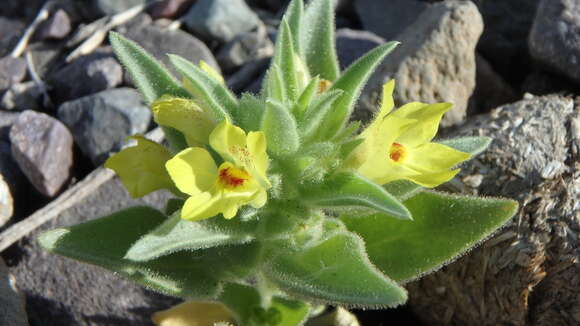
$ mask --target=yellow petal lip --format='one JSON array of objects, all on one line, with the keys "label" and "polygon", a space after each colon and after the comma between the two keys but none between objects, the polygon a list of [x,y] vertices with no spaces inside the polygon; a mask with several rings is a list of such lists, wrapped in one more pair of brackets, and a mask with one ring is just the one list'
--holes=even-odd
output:
[{"label": "yellow petal lip", "polygon": [[168,309],[154,313],[151,318],[155,325],[160,326],[212,326],[216,323],[223,322],[233,323],[233,313],[222,304],[217,302],[189,301],[177,305]]},{"label": "yellow petal lip", "polygon": [[165,166],[171,178],[179,190],[185,194],[194,195],[210,190],[214,185],[218,176],[217,168],[212,157],[208,151],[202,148],[196,147],[183,150],[166,163]]},{"label": "yellow petal lip", "polygon": [[189,146],[202,146],[209,143],[209,135],[214,128],[215,124],[208,114],[199,106],[198,106],[194,100],[168,96],[163,96],[152,104],[152,108],[155,122],[160,125],[173,128],[183,133],[185,136]]},{"label": "yellow petal lip", "polygon": [[225,85],[225,81],[223,77],[218,71],[208,64],[203,60],[200,60],[199,65],[200,69],[205,72],[212,78],[220,83],[220,84]]},{"label": "yellow petal lip", "polygon": [[128,137],[137,141],[137,145],[126,148],[108,158],[104,165],[105,167],[113,170],[119,175],[120,179],[132,198],[138,198],[160,189],[168,189],[173,190],[174,186],[167,172],[163,166],[172,156],[165,147],[147,139],[140,135]]}]

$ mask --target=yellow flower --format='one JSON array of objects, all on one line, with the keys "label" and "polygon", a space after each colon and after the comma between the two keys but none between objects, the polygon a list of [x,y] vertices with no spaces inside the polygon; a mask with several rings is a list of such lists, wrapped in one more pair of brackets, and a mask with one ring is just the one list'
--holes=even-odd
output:
[{"label": "yellow flower", "polygon": [[394,103],[393,98],[394,80],[384,85],[382,107],[374,120],[361,134],[363,141],[347,159],[346,163],[349,167],[357,169],[360,173],[377,183],[382,184],[401,179],[407,179],[425,187],[435,187],[451,179],[458,173],[459,169],[449,170],[459,163],[470,158],[470,154],[462,152],[441,144],[430,142],[436,135],[441,118],[451,107],[450,103],[425,104],[416,102],[405,105],[393,112]]},{"label": "yellow flower", "polygon": [[151,319],[158,326],[214,326],[215,324],[220,322],[233,323],[233,315],[223,304],[216,302],[202,302],[188,301],[175,306],[167,310],[156,312]]},{"label": "yellow flower", "polygon": [[152,108],[155,122],[160,125],[173,128],[183,133],[189,146],[202,146],[208,144],[209,135],[214,128],[216,124],[203,109],[198,106],[193,100],[168,96],[163,96],[152,104]]},{"label": "yellow flower", "polygon": [[210,153],[204,148],[194,147],[183,150],[166,163],[166,168],[178,189],[189,196],[182,209],[180,217],[190,220],[200,220],[212,217],[221,213],[227,219],[235,217],[239,207],[248,204],[256,208],[262,207],[267,199],[267,191],[271,186],[265,174],[269,164],[266,152],[266,140],[263,132],[251,132],[247,134],[240,128],[225,120],[216,127],[209,136],[210,146],[225,160],[217,167]]},{"label": "yellow flower", "polygon": [[165,163],[172,157],[169,151],[164,147],[139,135],[129,137],[138,141],[137,145],[123,149],[122,151],[110,157],[105,163],[105,167],[114,170],[119,176],[123,184],[133,198],[137,198],[159,189],[173,189],[174,186],[172,181],[164,167]]}]

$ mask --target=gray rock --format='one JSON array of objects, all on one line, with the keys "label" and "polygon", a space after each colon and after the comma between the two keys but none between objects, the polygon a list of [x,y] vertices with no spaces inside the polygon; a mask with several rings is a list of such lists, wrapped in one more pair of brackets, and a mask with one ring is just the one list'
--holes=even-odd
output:
[{"label": "gray rock", "polygon": [[[500,196],[517,199],[521,207],[514,218],[491,238],[468,254],[442,269],[408,285],[410,305],[427,325],[469,325],[475,320],[485,320],[481,325],[577,325],[580,321],[578,310],[578,289],[580,285],[580,237],[580,217],[578,213],[578,170],[580,139],[574,136],[574,121],[579,122],[580,113],[576,108],[579,104],[577,100],[558,96],[534,97],[529,95],[526,100],[500,107],[488,114],[473,119],[453,132],[452,136],[487,136],[495,139],[488,150],[463,166],[456,191],[487,196]],[[474,183],[466,181],[476,179],[481,179]],[[444,313],[453,310],[453,314]]]},{"label": "gray rock", "polygon": [[24,307],[25,303],[22,295],[17,289],[13,278],[10,274],[2,258],[0,256],[0,325],[11,326],[27,326],[28,324],[26,312]]},{"label": "gray rock", "polygon": [[71,100],[117,86],[122,82],[123,74],[122,68],[114,56],[110,48],[101,48],[91,54],[80,57],[61,69],[50,75],[49,79],[50,85],[54,88],[54,92],[57,100],[64,101]]},{"label": "gray rock", "polygon": [[444,126],[460,123],[464,119],[469,100],[475,87],[476,68],[475,59],[475,47],[483,29],[482,19],[475,5],[469,1],[455,1],[451,0],[434,4],[419,17],[416,22],[399,35],[399,39],[402,43],[384,62],[370,79],[367,86],[363,91],[359,105],[362,110],[357,114],[369,115],[368,110],[376,110],[382,91],[382,87],[388,80],[395,79],[397,83],[394,95],[396,102],[400,104],[415,101],[428,103],[441,102],[450,102],[454,104],[453,109],[446,114],[442,122]]},{"label": "gray rock", "polygon": [[158,208],[163,208],[170,194],[163,192],[157,192],[140,199],[130,199],[128,194],[117,179],[112,179],[101,186],[88,197],[59,213],[57,218],[48,222],[33,232],[19,243],[22,254],[10,271],[14,276],[21,291],[26,295],[30,324],[34,326],[93,325],[151,325],[150,316],[154,311],[166,309],[178,301],[149,291],[101,268],[82,263],[46,252],[38,246],[36,239],[42,231],[76,224],[109,214],[121,209],[137,205],[151,205]]},{"label": "gray rock", "polygon": [[398,40],[398,35],[418,20],[418,18],[430,5],[423,0],[391,0],[387,1],[367,0],[356,0],[354,3],[356,11],[365,29],[370,31],[384,38],[389,41]]},{"label": "gray rock", "polygon": [[26,82],[13,85],[2,95],[0,102],[0,107],[7,110],[38,110],[40,107],[39,103],[42,96],[42,91],[33,80]]},{"label": "gray rock", "polygon": [[385,40],[377,35],[371,32],[360,30],[356,30],[345,28],[336,30],[336,41],[337,53],[339,60],[341,69],[344,69],[369,51],[385,42]]},{"label": "gray rock", "polygon": [[65,38],[71,31],[71,20],[66,11],[60,9],[53,13],[51,17],[47,20],[40,26],[36,35],[35,35],[37,39],[42,40],[50,39],[57,40]]},{"label": "gray rock", "polygon": [[14,205],[13,199],[10,188],[2,176],[0,173],[0,228],[11,218],[14,211],[13,203]]},{"label": "gray rock", "polygon": [[254,30],[245,33],[238,36],[224,45],[217,55],[217,59],[221,67],[226,71],[231,71],[249,62],[263,58],[272,56],[274,51],[274,45],[268,37],[265,26],[260,23]]},{"label": "gray rock", "polygon": [[59,121],[45,114],[28,110],[21,113],[10,129],[11,150],[13,157],[29,180],[39,192],[48,197],[55,196],[69,178],[73,159],[72,155],[73,143],[72,136],[66,127]]},{"label": "gray rock", "polygon": [[575,94],[580,93],[579,85],[573,81],[553,72],[537,70],[532,72],[526,77],[521,86],[522,93],[530,93],[536,95],[546,95],[559,93],[564,94]]},{"label": "gray rock", "polygon": [[15,19],[11,19],[4,17],[0,16],[0,58],[11,52],[21,36],[25,28],[24,23],[20,21]]},{"label": "gray rock", "polygon": [[167,55],[169,53],[179,55],[196,64],[198,64],[201,59],[213,67],[220,71],[219,67],[215,58],[209,49],[203,42],[191,35],[181,30],[169,30],[156,26],[140,26],[142,27],[133,28],[125,30],[123,34],[130,39],[134,40],[173,71],[177,78],[178,77],[169,62]]},{"label": "gray rock", "polygon": [[145,4],[149,0],[121,0],[123,1],[117,0],[93,0],[96,7],[102,14],[107,15],[113,15],[127,10],[135,6]]},{"label": "gray rock", "polygon": [[144,133],[151,122],[151,114],[149,109],[145,104],[137,91],[127,88],[109,90],[64,103],[58,108],[58,118],[68,126],[72,133],[75,141],[85,155],[89,157],[96,166],[103,163],[111,152],[119,150],[126,137],[138,133]]},{"label": "gray rock", "polygon": [[27,49],[31,55],[31,58],[35,68],[41,79],[43,79],[52,71],[56,68],[58,68],[58,63],[61,58],[61,54],[63,50],[63,46],[58,42],[36,42],[29,45]]},{"label": "gray rock", "polygon": [[185,18],[185,23],[190,30],[209,40],[216,40],[222,43],[226,43],[242,33],[247,32],[255,28],[260,22],[258,17],[247,5],[243,0],[198,0],[190,9]]},{"label": "gray rock", "polygon": [[497,0],[472,0],[478,7],[483,17],[485,29],[478,45],[478,51],[501,73],[512,81],[522,81],[518,79],[524,77],[530,66],[527,41],[535,15],[539,0],[511,0],[507,1]]},{"label": "gray rock", "polygon": [[580,83],[580,6],[576,0],[541,0],[539,6],[536,17],[529,38],[529,47],[531,55],[534,59],[557,72],[562,74],[579,83]]},{"label": "gray rock", "polygon": [[10,86],[23,80],[26,75],[27,69],[26,61],[21,58],[16,58],[11,56],[7,56],[0,59],[0,91],[4,90],[10,87]]},{"label": "gray rock", "polygon": [[151,15],[153,19],[167,18],[170,19],[176,18],[186,12],[189,8],[196,0],[164,0],[157,3],[153,4],[150,10]]}]

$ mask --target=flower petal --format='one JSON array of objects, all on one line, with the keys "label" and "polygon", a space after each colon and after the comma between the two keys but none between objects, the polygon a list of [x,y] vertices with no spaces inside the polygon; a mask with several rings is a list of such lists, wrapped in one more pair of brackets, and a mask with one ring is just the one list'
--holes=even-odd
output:
[{"label": "flower petal", "polygon": [[154,313],[151,319],[158,326],[204,326],[213,325],[219,322],[224,322],[233,323],[233,315],[223,304],[215,302],[199,302],[189,301],[177,305],[168,309]]},{"label": "flower petal", "polygon": [[203,148],[193,147],[181,151],[165,164],[167,170],[178,189],[183,192],[190,195],[195,195],[209,190],[214,186],[218,176],[217,168],[209,152]]},{"label": "flower petal", "polygon": [[165,163],[171,158],[171,155],[165,147],[147,139],[142,136],[134,136],[129,138],[137,140],[137,145],[123,149],[122,151],[110,157],[105,163],[105,167],[114,170],[119,176],[123,184],[133,198],[141,197],[153,191],[165,188],[170,189],[174,188],[172,181],[164,167]]},{"label": "flower petal", "polygon": [[225,85],[225,81],[223,77],[218,71],[208,64],[203,60],[200,60],[199,65],[200,69],[205,72],[211,77],[223,85]]},{"label": "flower petal", "polygon": [[189,146],[200,146],[208,144],[209,135],[215,126],[215,124],[210,118],[207,113],[202,110],[194,101],[187,99],[165,96],[151,104],[155,122],[163,126],[171,127],[181,132],[185,135]]},{"label": "flower petal", "polygon": [[213,195],[208,192],[203,192],[192,196],[187,199],[184,204],[181,211],[181,218],[186,220],[197,221],[213,217],[222,212],[224,208],[224,203],[220,193]]},{"label": "flower petal", "polygon": [[251,164],[247,167],[261,185],[267,189],[271,187],[271,184],[267,178],[266,174],[269,164],[269,159],[266,151],[267,145],[265,136],[263,132],[249,132],[247,136],[247,147],[251,157]]},{"label": "flower petal", "polygon": [[431,188],[438,186],[452,179],[461,169],[456,169],[454,170],[448,170],[440,172],[430,173],[417,174],[412,176],[407,177],[406,179],[410,180],[424,187]]},{"label": "flower petal", "polygon": [[428,143],[419,146],[409,151],[409,154],[404,163],[406,165],[416,170],[426,173],[446,171],[458,164],[470,158],[470,154],[459,151],[448,146],[436,143]]},{"label": "flower petal", "polygon": [[376,118],[378,120],[382,120],[385,116],[391,112],[394,107],[394,101],[393,96],[395,85],[395,80],[393,79],[383,85],[383,91],[382,96],[381,107],[379,113]]},{"label": "flower petal", "polygon": [[406,130],[398,140],[401,143],[411,147],[430,142],[435,136],[438,130],[440,121],[445,113],[451,109],[452,104],[448,103],[425,104],[416,102],[407,104],[395,111],[392,115],[402,118],[417,120],[416,124]]},{"label": "flower petal", "polygon": [[210,135],[209,140],[210,144],[214,150],[216,150],[224,160],[232,162],[237,166],[244,166],[244,164],[248,159],[246,144],[246,134],[242,129],[232,124],[228,121],[224,120],[216,126]]}]

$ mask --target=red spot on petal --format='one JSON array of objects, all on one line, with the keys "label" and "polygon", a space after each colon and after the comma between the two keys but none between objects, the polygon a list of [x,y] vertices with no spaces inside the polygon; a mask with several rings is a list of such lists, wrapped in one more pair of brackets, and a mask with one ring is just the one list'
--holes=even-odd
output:
[{"label": "red spot on petal", "polygon": [[391,160],[395,162],[399,162],[404,159],[406,152],[405,148],[404,146],[396,142],[391,145],[391,147],[389,151],[389,157]]}]

